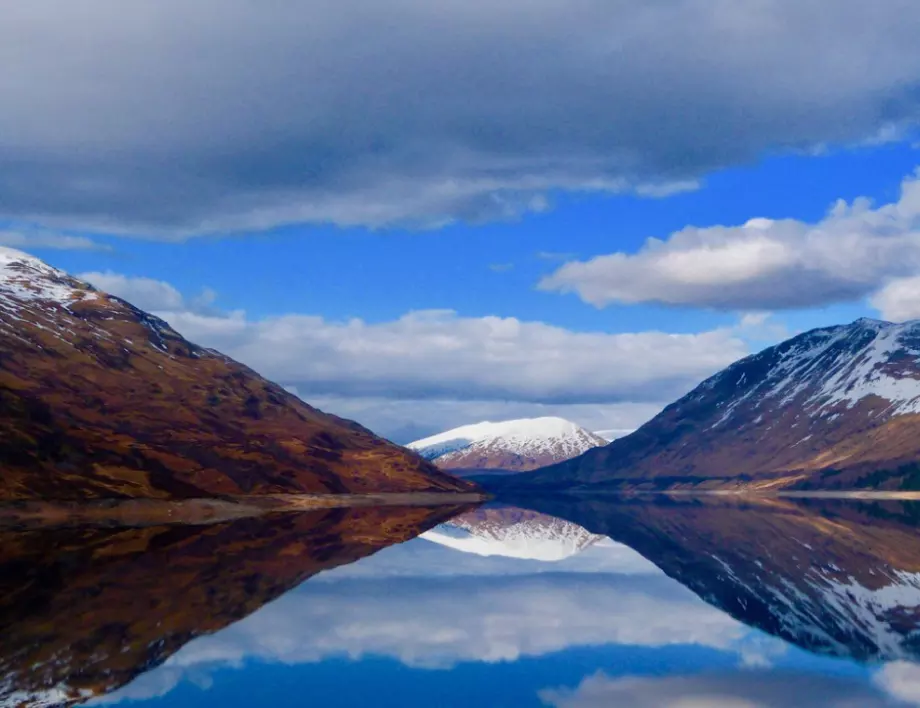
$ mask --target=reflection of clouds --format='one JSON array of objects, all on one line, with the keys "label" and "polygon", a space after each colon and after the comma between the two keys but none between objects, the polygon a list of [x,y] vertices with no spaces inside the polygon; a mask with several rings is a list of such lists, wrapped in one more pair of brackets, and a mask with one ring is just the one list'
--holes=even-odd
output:
[{"label": "reflection of clouds", "polygon": [[486,557],[454,551],[420,539],[389,547],[359,562],[325,572],[309,582],[313,583],[355,578],[410,577],[429,578],[433,577],[529,575],[547,573],[598,573],[628,575],[663,575],[656,566],[629,547],[606,538],[561,562],[547,564],[541,561],[501,557]]},{"label": "reflection of clouds", "polygon": [[870,684],[852,678],[785,672],[748,671],[735,673],[706,674],[686,676],[612,678],[600,673],[587,678],[575,689],[548,689],[540,692],[540,697],[546,705],[556,708],[607,708],[611,706],[628,706],[632,708],[788,708],[792,706],[819,706],[829,708],[886,708],[901,705],[887,697]]},{"label": "reflection of clouds", "polygon": [[661,576],[636,577],[566,574],[477,578],[368,580],[307,584],[219,634],[192,641],[170,663],[192,665],[208,662],[238,662],[250,658],[289,663],[316,661],[333,656],[361,657],[373,654],[395,658],[412,667],[447,667],[462,661],[494,662],[541,655],[572,647],[617,644],[649,646],[695,644],[722,649],[734,648],[748,633],[748,629],[725,614],[706,605],[671,580]]},{"label": "reflection of clouds", "polygon": [[890,695],[904,702],[909,705],[920,706],[920,665],[904,661],[896,661],[885,665],[875,675],[875,682]]},{"label": "reflection of clouds", "polygon": [[[113,701],[166,694],[184,675],[200,675],[220,666],[238,667],[249,660],[288,664],[317,662],[327,658],[385,656],[414,668],[448,668],[460,662],[496,662],[554,653],[568,648],[617,644],[653,647],[684,644],[741,652],[750,640],[748,628],[699,600],[689,591],[662,574],[629,576],[565,573],[546,573],[527,576],[467,576],[423,578],[341,578],[336,582],[310,582],[219,633],[193,640],[161,666],[110,697]],[[450,553],[450,557],[465,558],[462,554]]]}]

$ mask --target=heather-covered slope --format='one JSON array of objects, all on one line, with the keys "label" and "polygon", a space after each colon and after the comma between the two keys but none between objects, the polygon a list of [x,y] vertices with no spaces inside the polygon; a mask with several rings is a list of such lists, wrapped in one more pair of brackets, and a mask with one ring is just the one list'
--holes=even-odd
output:
[{"label": "heather-covered slope", "polygon": [[574,459],[494,484],[508,488],[591,488],[654,489],[697,487],[704,488],[770,488],[920,490],[920,322],[897,324],[862,319],[850,325],[813,330],[733,364],[673,404],[634,433]]},{"label": "heather-covered slope", "polygon": [[18,251],[0,248],[0,467],[0,500],[126,497],[174,498],[230,494],[441,491],[469,490],[471,485],[446,475],[411,452],[382,440],[356,424],[322,413],[234,360],[186,341],[165,322]]}]

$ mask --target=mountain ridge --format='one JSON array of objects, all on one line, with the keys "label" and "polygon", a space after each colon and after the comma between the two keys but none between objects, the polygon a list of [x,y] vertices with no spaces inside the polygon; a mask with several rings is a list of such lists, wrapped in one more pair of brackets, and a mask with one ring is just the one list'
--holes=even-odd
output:
[{"label": "mountain ridge", "polygon": [[22,252],[0,247],[0,462],[5,470],[0,482],[0,501],[20,499],[74,500],[108,498],[181,498],[264,493],[341,493],[473,490],[472,484],[448,476],[410,451],[387,442],[356,423],[323,413],[241,364],[220,353],[188,342],[164,321]]},{"label": "mountain ridge", "polygon": [[551,465],[528,474],[494,481],[495,488],[553,487],[592,488],[601,486],[619,489],[742,488],[770,491],[783,488],[920,490],[920,337],[920,321],[897,324],[862,318],[850,324],[811,330],[736,362],[705,381],[633,433],[568,461]]}]

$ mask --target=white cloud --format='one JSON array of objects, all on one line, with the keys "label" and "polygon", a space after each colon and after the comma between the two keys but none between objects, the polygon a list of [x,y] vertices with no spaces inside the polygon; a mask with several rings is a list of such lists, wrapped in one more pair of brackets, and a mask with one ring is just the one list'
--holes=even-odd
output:
[{"label": "white cloud", "polygon": [[0,171],[1,217],[171,238],[210,231],[247,230],[305,221],[382,226],[405,223],[432,226],[458,220],[482,221],[546,208],[555,190],[612,191],[631,189],[652,197],[694,188],[699,178],[720,167],[749,163],[769,150],[815,151],[827,145],[900,140],[920,115],[917,87],[920,76],[920,11],[905,0],[837,0],[831,13],[823,0],[760,0],[754,5],[726,0],[663,0],[647,3],[540,0],[444,0],[435,7],[426,0],[307,0],[266,5],[245,0],[84,0],[79,3],[32,0],[6,4],[0,34]]},{"label": "white cloud", "polygon": [[177,289],[167,282],[143,277],[130,277],[108,271],[109,272],[87,272],[79,274],[79,278],[88,282],[98,289],[121,298],[146,311],[161,310],[180,311],[185,309],[185,299]]},{"label": "white cloud", "polygon": [[186,312],[156,312],[186,337],[204,346],[213,347],[250,366],[271,379],[297,388],[302,396],[329,395],[402,399],[502,400],[550,403],[660,402],[684,393],[699,381],[748,353],[746,344],[736,331],[728,327],[690,335],[653,332],[619,334],[575,332],[547,324],[496,317],[465,318],[451,311],[414,311],[396,320],[371,324],[357,319],[339,323],[308,315],[290,315],[250,321],[241,312],[227,318]]},{"label": "white cloud", "polygon": [[79,274],[79,278],[88,282],[98,289],[121,298],[146,311],[188,312],[208,315],[212,311],[210,307],[216,298],[216,293],[208,288],[203,288],[199,295],[190,299],[183,296],[178,289],[167,282],[144,277],[131,277],[109,271],[104,272],[87,272]]},{"label": "white cloud", "polygon": [[920,665],[904,661],[896,661],[884,665],[875,675],[875,682],[891,696],[902,701],[907,705],[920,706]]},{"label": "white cloud", "polygon": [[587,678],[575,689],[560,688],[541,691],[540,696],[546,705],[556,708],[606,708],[610,706],[628,706],[632,708],[786,708],[791,705],[833,708],[893,708],[899,704],[876,691],[871,684],[847,677],[814,675],[790,672],[747,671],[743,672],[682,676],[613,678],[600,673]]},{"label": "white cloud", "polygon": [[[327,395],[310,396],[303,394],[309,403],[327,412],[357,420],[375,432],[403,444],[472,422],[490,420],[497,421],[532,417],[555,416],[564,418],[593,431],[615,429],[634,430],[658,413],[669,400],[663,399],[659,402],[628,402],[608,404],[547,404],[515,401],[434,399],[405,399],[331,396]],[[295,395],[301,395],[300,390],[295,387]]]},{"label": "white cloud", "polygon": [[920,275],[893,280],[882,288],[870,298],[870,304],[880,312],[881,316],[887,320],[899,322],[920,318]]},{"label": "white cloud", "polygon": [[98,243],[88,238],[39,229],[21,230],[10,229],[4,230],[0,229],[0,245],[26,249],[33,248],[46,248],[70,250],[109,250],[107,246]]},{"label": "white cloud", "polygon": [[541,282],[541,289],[577,293],[582,299],[595,305],[650,302],[731,310],[769,310],[811,307],[858,300],[882,288],[877,305],[900,314],[920,271],[920,172],[904,180],[899,201],[874,208],[865,198],[851,203],[837,202],[822,221],[812,224],[794,220],[752,219],[740,226],[687,227],[664,240],[649,239],[637,254],[617,253],[567,263]]}]

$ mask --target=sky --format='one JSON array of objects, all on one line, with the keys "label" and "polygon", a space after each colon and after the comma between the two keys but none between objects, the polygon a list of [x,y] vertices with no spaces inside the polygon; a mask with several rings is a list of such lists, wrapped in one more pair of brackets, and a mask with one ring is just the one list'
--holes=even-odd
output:
[{"label": "sky", "polygon": [[920,318],[920,34],[920,8],[911,0],[821,2],[817,0],[658,0],[639,4],[617,0],[447,0],[434,4],[420,0],[198,0],[4,2],[0,55],[0,244],[20,248],[163,317],[187,338],[228,353],[322,409],[353,418],[400,443],[474,421],[557,414],[593,429],[632,429],[732,361],[808,329],[872,317],[896,321]]}]

